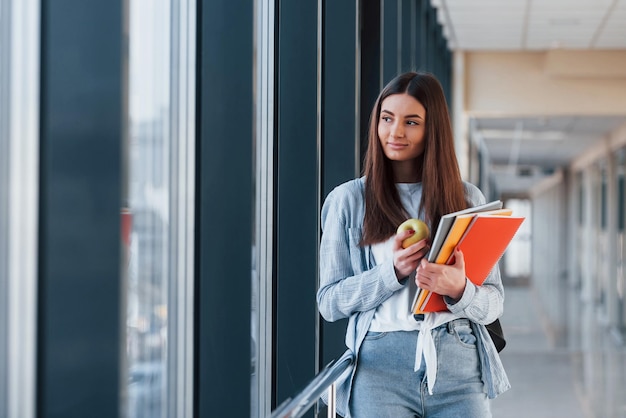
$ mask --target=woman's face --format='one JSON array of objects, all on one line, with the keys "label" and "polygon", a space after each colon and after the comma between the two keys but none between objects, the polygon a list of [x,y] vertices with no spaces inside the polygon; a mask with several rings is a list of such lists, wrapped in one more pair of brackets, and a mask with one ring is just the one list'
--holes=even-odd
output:
[{"label": "woman's face", "polygon": [[424,140],[426,111],[422,104],[410,95],[404,93],[387,96],[381,104],[381,110],[378,123],[378,136],[385,154],[390,160],[400,162],[414,160],[424,152]]}]

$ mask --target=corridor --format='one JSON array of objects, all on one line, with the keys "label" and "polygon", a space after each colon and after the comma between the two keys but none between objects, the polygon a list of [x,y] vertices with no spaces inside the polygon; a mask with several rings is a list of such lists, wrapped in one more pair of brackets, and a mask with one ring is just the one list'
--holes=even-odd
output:
[{"label": "corridor", "polygon": [[[576,343],[574,338],[557,338],[554,331],[548,330],[542,317],[542,310],[535,301],[535,290],[528,286],[508,286],[506,290],[505,310],[502,320],[508,343],[501,356],[513,388],[492,402],[493,416],[499,418],[591,418],[626,417],[626,401],[623,396],[626,389],[624,382],[626,360],[626,350],[614,342],[610,335],[602,330],[582,334],[586,340]],[[593,321],[592,316],[587,313],[581,316]],[[580,330],[590,325],[581,323]],[[593,349],[582,349],[586,346]]]}]

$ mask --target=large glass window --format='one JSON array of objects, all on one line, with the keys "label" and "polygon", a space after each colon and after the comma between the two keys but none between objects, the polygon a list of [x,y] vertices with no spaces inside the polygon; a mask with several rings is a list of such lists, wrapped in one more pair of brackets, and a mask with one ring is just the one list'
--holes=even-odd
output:
[{"label": "large glass window", "polygon": [[195,2],[188,0],[128,0],[128,135],[125,148],[127,167],[127,180],[121,213],[126,297],[126,334],[125,345],[127,381],[123,417],[159,417],[192,416],[193,278],[194,121],[195,57]]}]

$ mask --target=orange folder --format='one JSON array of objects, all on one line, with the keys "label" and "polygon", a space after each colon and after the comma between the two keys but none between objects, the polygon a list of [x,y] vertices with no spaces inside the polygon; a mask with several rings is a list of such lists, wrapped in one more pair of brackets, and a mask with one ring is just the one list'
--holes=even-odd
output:
[{"label": "orange folder", "polygon": [[[524,217],[512,217],[509,213],[505,215],[487,214],[478,214],[473,217],[456,245],[463,252],[465,263],[466,277],[473,283],[481,286],[491,271],[502,256],[524,220]],[[443,297],[435,293],[421,290],[413,307],[413,314],[443,311],[447,310]],[[445,264],[454,264],[454,254],[451,254]],[[450,252],[452,253],[455,246],[453,245]]]}]

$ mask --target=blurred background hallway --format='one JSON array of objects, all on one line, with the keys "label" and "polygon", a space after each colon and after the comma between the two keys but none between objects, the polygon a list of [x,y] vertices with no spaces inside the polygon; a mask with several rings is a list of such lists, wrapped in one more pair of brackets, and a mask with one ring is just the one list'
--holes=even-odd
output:
[{"label": "blurred background hallway", "polygon": [[512,418],[532,417],[545,418],[588,418],[593,417],[588,401],[583,391],[579,368],[575,362],[577,350],[557,346],[544,321],[532,289],[526,285],[507,287],[506,296],[505,313],[502,319],[508,338],[508,344],[501,356],[513,388],[493,402],[493,417]]}]

